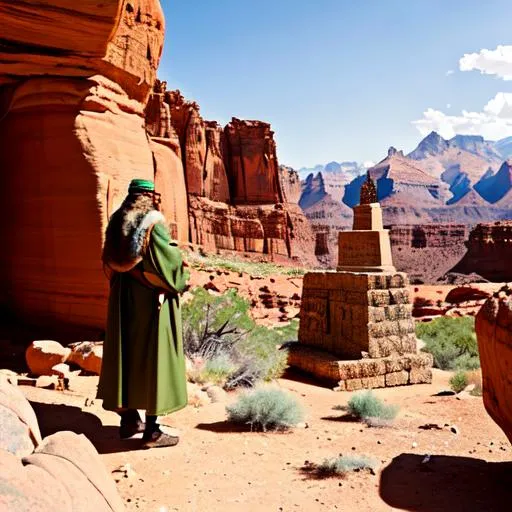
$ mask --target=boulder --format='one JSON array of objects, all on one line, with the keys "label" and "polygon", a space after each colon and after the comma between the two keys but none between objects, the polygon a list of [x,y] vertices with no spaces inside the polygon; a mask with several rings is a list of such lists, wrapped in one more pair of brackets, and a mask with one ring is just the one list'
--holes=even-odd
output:
[{"label": "boulder", "polygon": [[12,385],[5,380],[0,380],[0,451],[5,450],[20,457],[31,453],[34,449],[41,441],[41,436],[35,414],[29,403],[21,391],[16,387]]},{"label": "boulder", "polygon": [[65,362],[71,353],[70,349],[64,347],[58,342],[50,340],[39,340],[31,343],[27,349],[25,354],[26,362],[31,373],[38,376],[45,375],[53,375],[52,369],[54,366]]},{"label": "boulder", "polygon": [[71,352],[68,359],[69,362],[75,364],[84,370],[91,373],[98,375],[101,373],[101,369],[103,352],[103,346],[102,342],[82,342],[72,346]]},{"label": "boulder", "polygon": [[476,330],[478,341],[481,364],[483,384],[483,399],[486,410],[493,419],[503,430],[512,443],[512,382],[511,378],[512,370],[512,305],[511,290],[508,289],[487,300],[476,317]]},{"label": "boulder", "polygon": [[24,465],[20,458],[7,451],[0,449],[0,510],[8,512],[49,512],[53,511],[66,512],[73,512],[71,498],[62,482],[51,475],[43,469],[33,465]]},{"label": "boulder", "polygon": [[55,512],[85,512],[89,511],[108,512],[121,512],[125,510],[123,503],[117,492],[114,481],[107,471],[94,447],[84,435],[78,435],[72,432],[59,432],[46,438],[35,452],[21,459],[6,451],[0,449],[0,509],[9,512]]},{"label": "boulder", "polygon": [[47,437],[34,453],[24,458],[22,463],[39,468],[48,474],[57,482],[62,485],[71,504],[71,511],[119,512],[124,511],[124,506],[111,476],[107,471],[93,445],[83,434],[79,435],[72,432],[62,431]]}]

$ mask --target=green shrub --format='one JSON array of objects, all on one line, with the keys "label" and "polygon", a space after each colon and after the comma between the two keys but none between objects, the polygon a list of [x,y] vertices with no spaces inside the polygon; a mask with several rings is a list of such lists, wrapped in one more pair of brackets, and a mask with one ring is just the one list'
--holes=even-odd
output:
[{"label": "green shrub", "polygon": [[377,462],[373,459],[366,456],[359,456],[356,455],[352,456],[341,456],[330,459],[326,459],[319,465],[314,468],[315,473],[320,477],[333,476],[346,476],[347,473],[368,470],[373,472],[377,465]]},{"label": "green shrub", "polygon": [[[184,351],[190,359],[200,358],[205,360],[205,367],[202,373],[205,379],[210,371],[215,378],[217,373],[220,380],[225,379],[224,387],[228,389],[239,387],[251,387],[260,381],[269,381],[279,378],[287,367],[287,350],[278,350],[278,346],[291,339],[297,339],[298,321],[293,321],[289,325],[273,329],[256,325],[250,314],[250,303],[238,295],[236,289],[231,289],[221,295],[214,295],[199,287],[192,291],[192,299],[183,305]],[[220,360],[222,368],[219,368]]]},{"label": "green shrub", "polygon": [[226,408],[229,420],[238,423],[251,425],[251,429],[260,428],[264,431],[271,430],[285,430],[295,426],[303,420],[304,415],[302,407],[292,395],[279,389],[264,387],[241,394],[236,402]]},{"label": "green shrub", "polygon": [[212,383],[220,386],[224,386],[228,380],[236,371],[237,367],[227,354],[220,354],[211,359],[205,361],[204,366],[196,371],[193,375],[193,381],[200,384],[208,383]]},{"label": "green shrub", "polygon": [[370,423],[389,422],[395,419],[399,409],[399,407],[394,405],[387,405],[370,391],[355,393],[350,399],[348,403],[348,410],[351,415],[362,420]]},{"label": "green shrub", "polygon": [[469,383],[467,374],[463,371],[459,371],[453,375],[450,379],[449,383],[452,390],[458,393],[462,391],[467,387]]},{"label": "green shrub", "polygon": [[448,317],[442,317],[429,322],[417,323],[416,328],[416,336],[425,342],[425,347],[421,350],[432,353],[434,360],[434,366],[443,370],[472,370],[480,367],[477,339],[474,327],[474,317],[468,317],[454,318]]}]

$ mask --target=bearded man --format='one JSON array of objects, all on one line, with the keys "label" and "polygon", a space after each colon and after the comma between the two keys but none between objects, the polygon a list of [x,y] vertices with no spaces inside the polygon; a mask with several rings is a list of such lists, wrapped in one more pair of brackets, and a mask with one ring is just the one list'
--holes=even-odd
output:
[{"label": "bearded man", "polygon": [[[103,408],[117,412],[121,416],[120,437],[125,440],[143,431],[143,447],[173,446],[178,443],[178,437],[164,433],[157,423],[157,417],[179,410],[187,405],[186,382],[179,295],[185,290],[189,274],[178,247],[172,241],[163,216],[157,209],[159,195],[155,193],[153,182],[136,178],[130,183],[128,195],[119,209],[113,214],[107,228],[102,260],[110,276],[110,292],[106,333],[104,343],[102,367],[97,396],[103,399]],[[138,409],[146,410],[145,426],[139,415]]]}]

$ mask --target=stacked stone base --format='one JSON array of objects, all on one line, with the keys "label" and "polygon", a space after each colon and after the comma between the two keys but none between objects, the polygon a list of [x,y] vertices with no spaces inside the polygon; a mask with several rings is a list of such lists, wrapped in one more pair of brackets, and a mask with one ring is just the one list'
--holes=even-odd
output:
[{"label": "stacked stone base", "polygon": [[289,347],[288,364],[307,373],[339,391],[355,391],[363,389],[379,388],[432,382],[432,369],[433,360],[431,354],[423,353],[413,353],[382,358],[370,358],[355,360],[341,360],[336,356],[323,350],[309,347],[296,342]]}]

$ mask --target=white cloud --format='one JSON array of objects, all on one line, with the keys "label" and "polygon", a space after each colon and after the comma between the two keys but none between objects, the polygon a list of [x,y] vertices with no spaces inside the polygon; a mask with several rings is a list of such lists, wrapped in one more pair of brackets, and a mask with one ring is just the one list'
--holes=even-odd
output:
[{"label": "white cloud", "polygon": [[445,76],[449,76],[453,74],[454,74],[454,70],[448,70],[447,72],[446,70]]},{"label": "white cloud", "polygon": [[447,109],[450,109],[451,108],[451,104],[449,103],[447,103],[446,106]]},{"label": "white cloud", "polygon": [[441,111],[430,108],[424,112],[423,118],[412,123],[424,137],[432,131],[435,131],[445,138],[452,138],[455,134],[476,135],[481,135],[485,138],[491,140],[496,140],[510,136],[512,136],[512,93],[500,92],[486,104],[481,112],[472,112],[463,110],[460,116],[452,115],[448,115]]},{"label": "white cloud", "polygon": [[459,61],[459,69],[462,71],[470,71],[475,70],[479,71],[483,74],[494,75],[508,81],[512,80],[512,45],[500,45],[494,50],[483,49],[476,53],[465,54]]},{"label": "white cloud", "polygon": [[371,168],[375,166],[375,162],[368,160],[363,162],[363,167],[367,169]]}]

